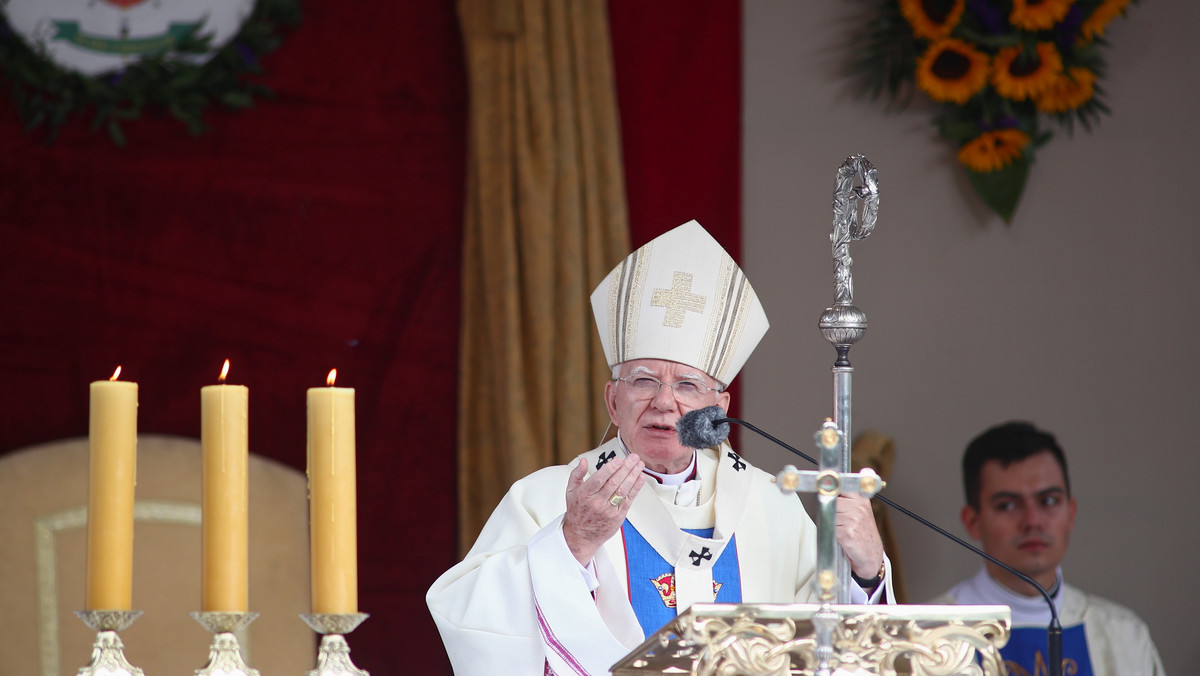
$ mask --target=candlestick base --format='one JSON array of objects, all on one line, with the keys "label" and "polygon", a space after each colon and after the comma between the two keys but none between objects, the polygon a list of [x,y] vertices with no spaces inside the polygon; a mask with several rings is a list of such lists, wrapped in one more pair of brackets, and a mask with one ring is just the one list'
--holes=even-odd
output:
[{"label": "candlestick base", "polygon": [[94,643],[91,662],[79,670],[78,676],[144,676],[143,670],[133,666],[126,660],[123,651],[123,643],[116,632],[126,629],[141,615],[143,611],[121,610],[86,610],[74,612],[88,627],[98,632]]},{"label": "candlestick base", "polygon": [[308,676],[369,676],[368,672],[355,666],[349,658],[350,649],[343,635],[352,631],[369,616],[360,612],[350,614],[305,614],[299,615],[307,625],[322,636],[318,652],[316,669],[308,672]]},{"label": "candlestick base", "polygon": [[258,617],[258,613],[238,612],[205,612],[190,612],[191,617],[214,635],[208,663],[204,668],[195,671],[196,676],[259,676],[259,671],[248,666],[243,660],[238,639],[235,632],[243,630]]}]

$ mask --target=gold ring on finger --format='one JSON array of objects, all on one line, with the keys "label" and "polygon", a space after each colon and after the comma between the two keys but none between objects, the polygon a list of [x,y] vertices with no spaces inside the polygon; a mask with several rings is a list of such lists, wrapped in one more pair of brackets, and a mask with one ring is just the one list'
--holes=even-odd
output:
[{"label": "gold ring on finger", "polygon": [[615,507],[619,507],[623,502],[627,500],[626,497],[614,492],[609,499],[609,503]]}]

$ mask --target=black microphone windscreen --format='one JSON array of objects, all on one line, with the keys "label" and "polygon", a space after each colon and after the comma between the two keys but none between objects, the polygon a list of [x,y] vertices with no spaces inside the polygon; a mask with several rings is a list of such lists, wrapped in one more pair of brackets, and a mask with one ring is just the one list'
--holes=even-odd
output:
[{"label": "black microphone windscreen", "polygon": [[727,421],[716,425],[715,421],[726,417],[726,411],[719,406],[711,406],[691,411],[682,416],[675,425],[681,445],[691,448],[707,448],[719,445],[730,436],[730,426]]}]

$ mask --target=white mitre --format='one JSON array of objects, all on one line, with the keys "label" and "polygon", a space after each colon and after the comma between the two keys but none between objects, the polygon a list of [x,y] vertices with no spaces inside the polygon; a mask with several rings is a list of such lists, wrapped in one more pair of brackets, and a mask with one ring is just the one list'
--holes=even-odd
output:
[{"label": "white mitre", "polygon": [[696,367],[726,386],[734,379],[770,325],[749,281],[730,256],[698,222],[692,220],[648,242],[615,267],[591,294],[591,301],[605,356],[610,367],[634,359],[650,358],[674,361]]}]

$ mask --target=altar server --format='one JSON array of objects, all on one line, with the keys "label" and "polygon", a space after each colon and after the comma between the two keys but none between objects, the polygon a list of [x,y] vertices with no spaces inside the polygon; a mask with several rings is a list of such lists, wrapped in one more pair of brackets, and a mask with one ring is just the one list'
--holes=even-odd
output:
[{"label": "altar server", "polygon": [[[1010,422],[988,429],[967,445],[962,462],[966,503],[960,517],[970,536],[981,541],[983,550],[1035,580],[1052,595],[1062,628],[1062,673],[1078,676],[1165,676],[1162,662],[1146,625],[1132,610],[1064,583],[1061,562],[1067,550],[1076,512],[1075,498],[1071,495],[1065,455],[1054,436],[1026,422]],[[954,587],[934,603],[1008,605],[1012,611],[1013,634],[1001,652],[1010,675],[1045,674],[1048,625],[1051,619],[1049,607],[1040,593],[1024,580],[989,561],[977,574]]]},{"label": "altar server", "polygon": [[[724,249],[694,220],[653,240],[626,257],[593,292],[591,302],[612,377],[603,393],[617,436],[566,465],[544,468],[516,482],[498,505],[463,561],[442,575],[427,593],[427,601],[457,675],[497,674],[578,676],[603,674],[659,628],[694,603],[786,603],[815,601],[816,528],[795,494],[782,492],[769,474],[752,466],[727,443],[698,450],[681,445],[674,425],[686,412],[714,405],[728,407],[727,389],[769,326],[751,284]],[[856,603],[891,598],[889,568],[867,499],[849,496],[838,499],[837,536],[858,584],[850,587]]]}]

